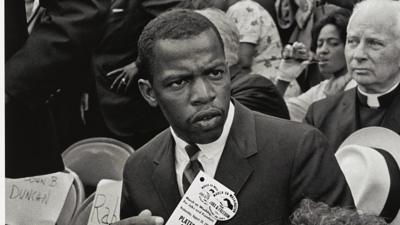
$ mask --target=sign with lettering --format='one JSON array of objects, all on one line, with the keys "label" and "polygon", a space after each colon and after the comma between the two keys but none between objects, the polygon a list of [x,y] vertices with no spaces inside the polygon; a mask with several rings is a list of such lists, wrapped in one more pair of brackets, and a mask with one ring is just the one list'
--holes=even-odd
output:
[{"label": "sign with lettering", "polygon": [[56,222],[61,211],[71,186],[74,178],[72,174],[61,172],[39,176],[15,179],[6,178],[5,183],[5,188],[6,224],[12,225],[13,224],[23,225],[32,224],[50,224],[54,225]]},{"label": "sign with lettering", "polygon": [[88,225],[97,225],[110,224],[116,222],[120,220],[120,206],[122,187],[122,181],[119,181],[103,179],[98,183],[92,207],[89,218]]},{"label": "sign with lettering", "polygon": [[238,209],[238,202],[234,192],[225,186],[203,172],[200,171],[168,220],[166,225],[213,225],[218,221],[225,221],[231,219],[236,213]]}]

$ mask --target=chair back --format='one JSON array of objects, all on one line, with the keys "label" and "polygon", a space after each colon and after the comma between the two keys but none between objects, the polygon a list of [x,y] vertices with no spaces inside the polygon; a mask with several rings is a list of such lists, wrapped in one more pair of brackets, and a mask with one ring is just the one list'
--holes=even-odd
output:
[{"label": "chair back", "polygon": [[114,139],[101,137],[99,138],[91,138],[80,141],[72,145],[61,154],[66,167],[74,171],[82,181],[86,188],[88,186],[95,188],[99,181],[103,179],[122,180],[123,167],[127,159],[134,151],[130,146],[120,141]]},{"label": "chair back", "polygon": [[73,218],[70,224],[71,225],[87,225],[88,223],[91,210],[93,204],[94,196],[95,198],[95,193],[93,193],[84,201]]},{"label": "chair back", "polygon": [[57,225],[69,225],[73,217],[76,213],[83,202],[85,198],[85,191],[82,183],[77,174],[72,171],[67,171],[70,173],[74,176],[74,180],[69,191],[66,199],[60,214],[57,220]]}]

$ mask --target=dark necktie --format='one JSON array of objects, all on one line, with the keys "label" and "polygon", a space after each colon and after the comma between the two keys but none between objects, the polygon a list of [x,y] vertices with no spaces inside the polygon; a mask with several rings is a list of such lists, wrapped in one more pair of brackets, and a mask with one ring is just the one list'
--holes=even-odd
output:
[{"label": "dark necktie", "polygon": [[197,158],[198,154],[197,154],[200,150],[197,145],[187,145],[185,148],[186,152],[187,152],[190,159],[190,160],[184,171],[182,178],[183,189],[185,193],[200,170],[204,171],[203,170],[203,168],[201,164],[198,160]]}]

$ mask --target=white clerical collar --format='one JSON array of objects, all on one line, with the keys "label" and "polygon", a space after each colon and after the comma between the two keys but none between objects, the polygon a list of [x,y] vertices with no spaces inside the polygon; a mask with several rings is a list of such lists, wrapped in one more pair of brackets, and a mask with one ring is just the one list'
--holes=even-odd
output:
[{"label": "white clerical collar", "polygon": [[381,93],[373,94],[367,93],[361,90],[359,86],[357,87],[359,92],[367,98],[367,104],[369,107],[376,108],[380,107],[379,99],[378,98],[395,90],[400,83],[400,82],[397,82],[394,86],[385,92]]},{"label": "white clerical collar", "polygon": [[[222,133],[219,138],[215,141],[207,144],[197,144],[201,151],[207,158],[211,158],[215,156],[217,154],[222,152],[225,146],[233,121],[235,110],[235,109],[234,105],[230,101],[227,117],[225,122],[224,125]],[[170,127],[170,129],[176,145],[177,145],[178,149],[185,149],[185,146],[188,145],[184,140],[177,136],[172,127]]]}]

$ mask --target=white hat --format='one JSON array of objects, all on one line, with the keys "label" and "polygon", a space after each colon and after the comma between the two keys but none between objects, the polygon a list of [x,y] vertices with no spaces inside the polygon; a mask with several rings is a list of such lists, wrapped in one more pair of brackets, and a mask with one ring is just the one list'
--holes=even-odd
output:
[{"label": "white hat", "polygon": [[389,222],[393,225],[400,225],[400,215],[399,211],[400,205],[400,136],[391,130],[381,127],[368,127],[359,130],[350,135],[341,145],[335,155],[340,167],[343,172],[352,194],[356,207],[363,212],[384,217]]}]

